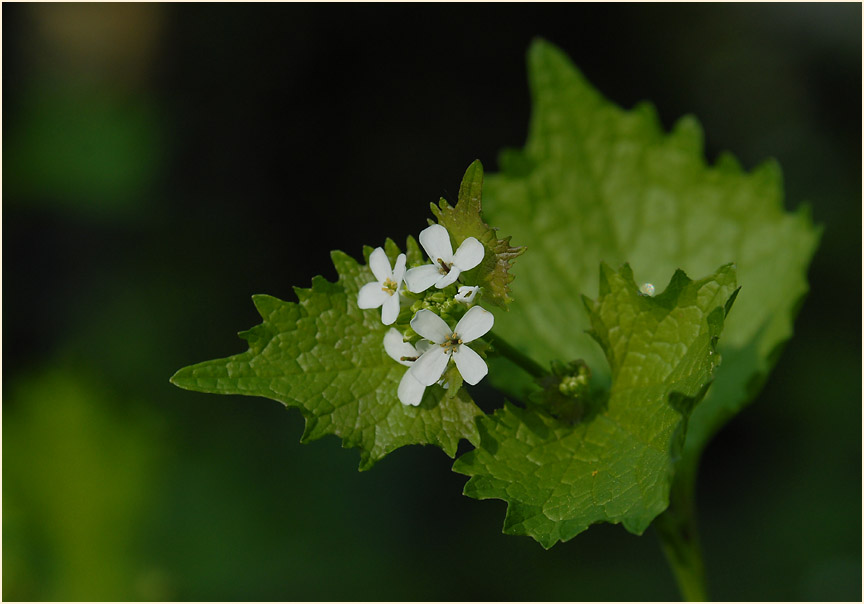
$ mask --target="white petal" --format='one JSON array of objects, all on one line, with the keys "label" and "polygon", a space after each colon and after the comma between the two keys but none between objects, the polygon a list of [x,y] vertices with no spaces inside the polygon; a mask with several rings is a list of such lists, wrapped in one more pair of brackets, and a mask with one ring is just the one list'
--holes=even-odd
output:
[{"label": "white petal", "polygon": [[424,339],[419,341],[416,346],[416,354],[421,355],[434,346],[438,345],[430,341]]},{"label": "white petal", "polygon": [[460,286],[457,295],[455,296],[455,300],[466,304],[471,304],[474,300],[479,289],[479,286]]},{"label": "white petal", "polygon": [[386,279],[390,279],[392,277],[392,273],[390,263],[383,248],[377,247],[370,255],[368,264],[374,275],[378,281],[383,283]]},{"label": "white petal", "polygon": [[430,264],[410,269],[405,273],[404,278],[406,285],[411,292],[418,293],[423,292],[434,284],[441,276],[438,267]]},{"label": "white petal", "polygon": [[436,263],[439,257],[448,264],[452,263],[453,255],[449,234],[445,227],[436,224],[428,227],[419,233],[419,242],[432,262]]},{"label": "white petal", "polygon": [[430,386],[440,379],[446,368],[451,355],[440,346],[435,346],[419,357],[419,358],[409,370],[419,382],[425,386]]},{"label": "white petal", "polygon": [[451,335],[452,331],[443,319],[433,312],[426,309],[420,309],[411,320],[410,324],[414,331],[423,337],[437,344],[442,344],[447,337]]},{"label": "white petal", "polygon": [[485,248],[475,237],[468,237],[461,244],[453,257],[453,263],[463,271],[469,270],[480,264],[485,254]]},{"label": "white petal", "polygon": [[392,328],[385,334],[383,342],[386,353],[394,360],[405,366],[409,366],[413,365],[413,361],[402,360],[402,357],[408,357],[410,358],[418,356],[418,351],[410,343],[403,341],[403,335],[396,328]]},{"label": "white petal", "polygon": [[471,385],[475,385],[486,376],[488,372],[488,368],[485,362],[480,355],[466,345],[461,345],[452,355],[455,363],[464,381]]},{"label": "white petal", "polygon": [[392,273],[393,277],[393,281],[397,283],[397,292],[398,290],[398,286],[402,281],[405,273],[406,261],[406,254],[398,254]]},{"label": "white petal", "polygon": [[458,278],[461,272],[460,269],[455,266],[453,266],[446,275],[439,275],[440,278],[435,282],[435,286],[440,289],[442,289],[455,282]]},{"label": "white petal", "polygon": [[410,368],[405,374],[400,382],[397,391],[398,398],[404,405],[416,406],[420,404],[426,387],[421,383],[412,374]]},{"label": "white petal", "polygon": [[454,328],[454,333],[458,334],[462,342],[470,342],[486,334],[492,327],[494,323],[494,315],[488,311],[479,306],[474,306],[467,311]]},{"label": "white petal", "polygon": [[400,296],[397,294],[391,294],[382,306],[382,323],[385,325],[393,324],[398,316],[400,307]]},{"label": "white petal", "polygon": [[359,308],[364,309],[376,308],[382,305],[390,297],[389,293],[384,290],[380,282],[373,282],[365,285],[361,288],[358,294],[358,304]]}]

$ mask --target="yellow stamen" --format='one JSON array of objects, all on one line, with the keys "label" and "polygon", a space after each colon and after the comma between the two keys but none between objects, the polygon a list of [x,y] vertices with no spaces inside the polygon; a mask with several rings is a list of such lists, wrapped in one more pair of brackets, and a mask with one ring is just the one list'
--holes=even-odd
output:
[{"label": "yellow stamen", "polygon": [[440,344],[445,350],[445,352],[454,352],[458,350],[459,346],[463,343],[461,339],[457,333],[453,333],[446,337],[444,342]]}]

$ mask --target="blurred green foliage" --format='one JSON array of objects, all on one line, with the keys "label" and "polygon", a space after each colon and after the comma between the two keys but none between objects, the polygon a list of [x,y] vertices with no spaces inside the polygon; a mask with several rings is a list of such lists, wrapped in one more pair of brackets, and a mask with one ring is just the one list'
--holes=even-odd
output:
[{"label": "blurred green foliage", "polygon": [[[861,231],[861,5],[851,4],[749,5],[626,5],[460,6],[430,6],[322,7],[310,5],[5,4],[3,8],[4,136],[4,444],[3,595],[4,599],[358,600],[668,600],[677,592],[655,539],[601,525],[548,552],[529,540],[499,534],[503,504],[475,502],[458,494],[465,482],[432,447],[407,447],[361,475],[355,453],[340,449],[332,438],[300,447],[303,419],[272,401],[182,393],[167,382],[176,367],[237,351],[234,330],[257,322],[249,296],[262,292],[286,299],[318,273],[333,279],[327,251],[338,248],[358,258],[363,244],[412,233],[425,222],[429,202],[453,195],[464,166],[479,156],[491,173],[499,149],[523,144],[529,113],[523,54],[536,34],[560,45],[604,94],[624,108],[650,98],[667,128],[685,112],[700,116],[711,161],[721,148],[734,150],[748,169],[772,154],[782,164],[790,208],[807,199],[826,232],[810,273],[811,290],[791,340],[759,399],[719,434],[705,452],[698,495],[709,585],[717,600],[861,599]],[[486,409],[501,405],[498,394],[476,387],[476,400]]]},{"label": "blurred green foliage", "polygon": [[10,396],[16,406],[4,413],[4,598],[15,600],[106,600],[161,597],[160,592],[153,592],[139,556],[145,512],[154,499],[154,473],[164,461],[160,442],[152,438],[159,433],[150,408],[139,405],[111,406],[114,394],[106,392],[102,384],[82,370],[59,364],[34,375],[19,377]]},{"label": "blurred green foliage", "polygon": [[35,198],[60,206],[58,210],[93,213],[128,213],[145,201],[142,194],[157,174],[162,157],[161,128],[151,101],[145,97],[121,98],[109,89],[86,86],[79,90],[72,87],[64,88],[55,81],[21,90],[22,115],[11,127],[8,144],[16,151],[7,161],[3,171],[9,174],[5,182],[8,199],[13,203]]}]

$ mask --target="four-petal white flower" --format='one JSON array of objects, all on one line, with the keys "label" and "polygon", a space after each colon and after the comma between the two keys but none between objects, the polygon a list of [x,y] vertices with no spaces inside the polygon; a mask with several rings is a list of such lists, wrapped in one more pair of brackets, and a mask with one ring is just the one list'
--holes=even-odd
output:
[{"label": "four-petal white flower", "polygon": [[400,288],[405,275],[406,259],[405,254],[399,254],[392,270],[386,254],[382,248],[378,247],[371,253],[368,264],[375,277],[378,281],[366,284],[358,292],[358,305],[360,309],[382,308],[382,322],[386,325],[392,324],[396,319],[399,313],[400,303]]},{"label": "four-petal white flower", "polygon": [[433,263],[408,270],[404,277],[408,290],[419,294],[433,285],[441,289],[455,282],[458,278],[461,272],[469,270],[477,266],[483,259],[485,252],[483,244],[473,237],[466,238],[461,244],[455,253],[453,253],[449,234],[445,227],[436,224],[428,227],[419,234],[419,242]]},{"label": "four-petal white flower", "polygon": [[408,372],[424,386],[431,386],[442,376],[451,357],[465,382],[471,385],[477,384],[488,372],[488,367],[480,355],[465,344],[485,335],[493,326],[494,316],[480,306],[473,306],[458,322],[452,331],[445,321],[431,311],[424,309],[419,310],[409,323],[416,333],[436,344],[424,352],[413,364]]}]

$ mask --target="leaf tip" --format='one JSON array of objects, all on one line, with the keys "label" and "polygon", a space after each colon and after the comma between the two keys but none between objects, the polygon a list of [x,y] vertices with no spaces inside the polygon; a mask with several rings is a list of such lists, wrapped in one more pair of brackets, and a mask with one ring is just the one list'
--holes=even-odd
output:
[{"label": "leaf tip", "polygon": [[553,53],[561,53],[560,49],[555,45],[542,36],[535,36],[532,40],[528,49],[528,55],[530,59],[540,59],[544,54]]},{"label": "leaf tip", "polygon": [[755,185],[771,193],[773,205],[782,207],[783,189],[783,177],[781,165],[777,159],[769,157],[753,169],[750,176]]},{"label": "leaf tip", "polygon": [[175,372],[169,379],[169,383],[175,386],[183,389],[187,389],[184,383],[185,374],[188,373],[188,367],[184,367]]},{"label": "leaf tip", "polygon": [[671,134],[672,138],[685,152],[696,155],[701,156],[704,149],[704,132],[702,127],[697,118],[692,115],[683,115],[674,125]]},{"label": "leaf tip", "polygon": [[731,309],[741,289],[741,286],[738,286],[732,293],[725,303],[724,308],[724,316],[727,316]]},{"label": "leaf tip", "polygon": [[[342,251],[337,249],[330,252],[331,261],[336,269],[338,274],[341,275],[349,272],[357,266],[356,260],[349,255]],[[366,246],[364,246],[364,259],[368,264],[368,256],[366,253]],[[369,254],[371,254],[372,249],[370,247]]]},{"label": "leaf tip", "polygon": [[614,270],[605,262],[601,262],[599,269],[599,295],[601,296],[609,293],[610,289],[610,279],[614,273]]},{"label": "leaf tip", "polygon": [[715,169],[724,172],[732,174],[740,174],[742,170],[741,164],[735,155],[728,151],[722,151],[718,155],[714,165]]},{"label": "leaf tip", "polygon": [[265,294],[256,294],[251,297],[256,309],[262,318],[267,319],[273,312],[280,301],[280,300],[272,296]]}]

